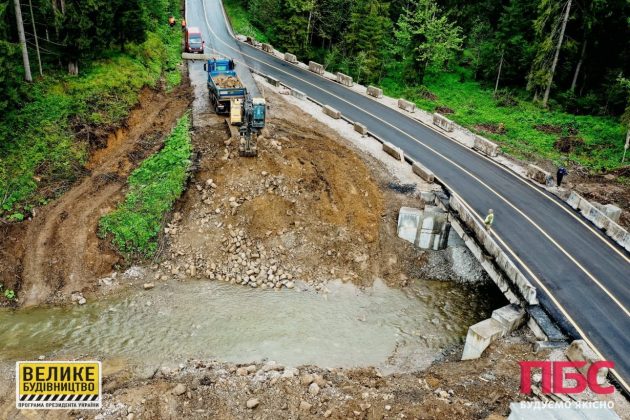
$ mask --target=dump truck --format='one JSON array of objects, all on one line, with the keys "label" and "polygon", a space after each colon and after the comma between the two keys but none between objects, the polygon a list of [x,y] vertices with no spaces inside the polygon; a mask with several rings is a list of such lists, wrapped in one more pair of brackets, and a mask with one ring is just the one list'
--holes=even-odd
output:
[{"label": "dump truck", "polygon": [[234,98],[243,100],[247,94],[247,90],[235,71],[235,65],[233,60],[229,59],[210,59],[204,65],[204,70],[208,72],[207,85],[209,91],[210,101],[214,107],[217,114],[230,114],[231,102]]}]

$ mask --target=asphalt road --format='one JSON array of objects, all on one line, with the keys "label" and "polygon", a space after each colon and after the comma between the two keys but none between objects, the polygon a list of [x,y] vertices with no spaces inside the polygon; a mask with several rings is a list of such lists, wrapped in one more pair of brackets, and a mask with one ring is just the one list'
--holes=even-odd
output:
[{"label": "asphalt road", "polygon": [[350,120],[365,124],[371,133],[402,148],[408,157],[425,165],[482,218],[490,207],[496,212],[493,233],[537,289],[541,305],[568,330],[584,336],[606,359],[616,362],[615,374],[626,388],[630,375],[630,361],[627,350],[630,346],[630,264],[628,254],[556,198],[482,156],[397,111],[344,87],[235,40],[226,24],[220,0],[187,0],[188,24],[202,27],[207,47],[237,60],[239,74],[249,88],[255,86],[246,66],[278,79],[288,86],[300,90],[318,102],[334,107]]}]

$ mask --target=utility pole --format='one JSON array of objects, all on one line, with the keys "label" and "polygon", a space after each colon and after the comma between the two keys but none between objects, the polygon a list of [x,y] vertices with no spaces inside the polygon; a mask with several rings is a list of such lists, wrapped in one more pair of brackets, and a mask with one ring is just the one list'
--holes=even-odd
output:
[{"label": "utility pole", "polygon": [[21,46],[23,58],[23,62],[25,74],[25,80],[28,82],[32,82],[32,78],[27,48],[21,11],[19,0],[14,0],[16,19],[18,29],[19,39]]},{"label": "utility pole", "polygon": [[41,58],[39,47],[38,36],[37,36],[35,20],[33,12],[32,1],[33,0],[29,0],[29,6],[32,24],[35,41],[37,57],[38,61],[39,69],[40,76],[43,76],[43,74]]},{"label": "utility pole", "polygon": [[494,91],[494,93],[495,95],[498,89],[501,73],[503,63],[504,55],[504,51],[503,49],[501,56],[496,81]]},{"label": "utility pole", "polygon": [[547,107],[551,87],[553,79],[559,56],[560,50],[562,45],[566,27],[569,16],[572,3],[572,0],[568,0],[565,13],[562,22],[560,34],[556,48],[552,65],[550,72],[548,83],[544,93],[543,102],[543,107]]}]

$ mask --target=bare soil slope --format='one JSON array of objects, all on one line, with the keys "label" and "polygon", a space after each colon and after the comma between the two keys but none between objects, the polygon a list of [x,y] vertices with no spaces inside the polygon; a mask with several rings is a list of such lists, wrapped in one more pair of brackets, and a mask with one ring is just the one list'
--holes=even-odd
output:
[{"label": "bare soil slope", "polygon": [[5,284],[20,287],[21,304],[28,306],[54,301],[64,295],[90,287],[100,275],[110,271],[119,258],[96,237],[97,224],[100,217],[112,208],[121,198],[126,178],[142,159],[159,149],[165,137],[190,104],[189,88],[187,84],[170,93],[158,92],[147,89],[142,92],[139,105],[132,112],[125,127],[110,136],[107,147],[94,152],[87,166],[89,174],[58,199],[36,212],[32,221],[19,225],[6,228],[6,235],[0,244],[2,251],[2,280]]}]

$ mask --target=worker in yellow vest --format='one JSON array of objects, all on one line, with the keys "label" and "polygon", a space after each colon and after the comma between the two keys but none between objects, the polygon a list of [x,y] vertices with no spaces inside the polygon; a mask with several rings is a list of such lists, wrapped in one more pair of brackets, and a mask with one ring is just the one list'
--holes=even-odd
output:
[{"label": "worker in yellow vest", "polygon": [[488,214],[484,221],[484,223],[486,230],[489,230],[491,227],[493,223],[494,219],[494,213],[493,209],[489,209],[488,212]]}]

